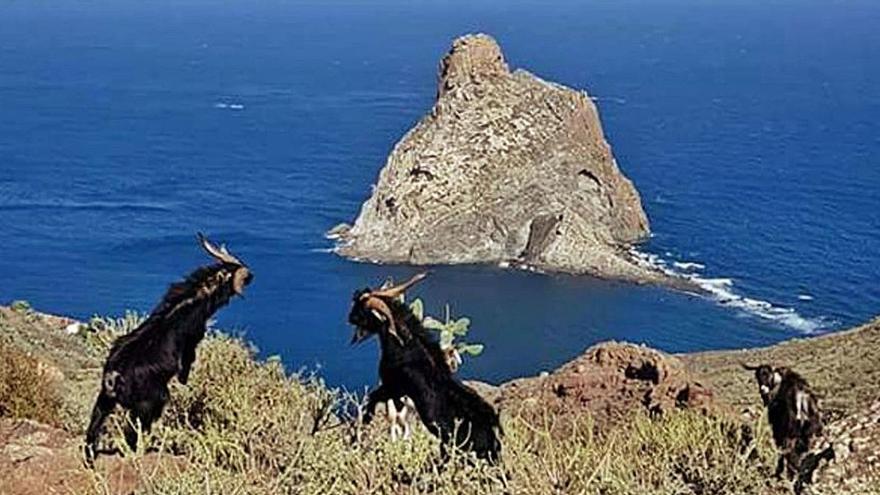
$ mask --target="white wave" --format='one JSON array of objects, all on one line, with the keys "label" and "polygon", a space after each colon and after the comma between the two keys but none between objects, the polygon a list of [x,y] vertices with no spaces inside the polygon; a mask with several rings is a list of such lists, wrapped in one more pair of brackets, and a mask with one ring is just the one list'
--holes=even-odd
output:
[{"label": "white wave", "polygon": [[814,297],[808,294],[800,294],[797,296],[799,300],[806,301],[810,301],[814,300]]},{"label": "white wave", "polygon": [[677,262],[673,262],[673,266],[678,269],[686,271],[695,271],[702,270],[706,267],[703,264],[695,262],[681,262],[675,261]]},{"label": "white wave", "polygon": [[244,105],[239,103],[234,103],[218,102],[214,104],[214,108],[223,109],[238,110],[242,110],[246,107]]},{"label": "white wave", "polygon": [[[667,275],[684,279],[692,282],[705,291],[708,297],[724,307],[733,308],[747,314],[776,322],[794,329],[803,333],[814,333],[824,329],[827,322],[820,318],[808,318],[799,314],[792,308],[776,305],[767,301],[746,297],[736,292],[734,288],[734,281],[729,278],[705,278],[691,272],[682,272],[669,267],[666,260],[655,254],[641,252],[634,248],[630,248],[630,253],[637,264],[658,270]],[[692,262],[673,262],[672,266],[681,270],[694,269],[704,270],[704,265]]]}]

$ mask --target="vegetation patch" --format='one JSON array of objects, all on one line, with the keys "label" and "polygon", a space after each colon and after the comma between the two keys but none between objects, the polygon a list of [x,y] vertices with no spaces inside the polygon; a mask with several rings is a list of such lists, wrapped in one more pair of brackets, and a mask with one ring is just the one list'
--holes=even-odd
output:
[{"label": "vegetation patch", "polygon": [[[358,421],[358,408],[363,399],[326,386],[318,376],[305,372],[290,373],[277,358],[257,359],[254,348],[241,339],[213,333],[199,346],[197,361],[187,386],[172,381],[172,398],[152,433],[140,443],[138,452],[126,452],[121,432],[126,418],[121,414],[107,426],[108,446],[121,452],[99,456],[97,471],[63,476],[71,493],[132,493],[155,495],[238,494],[533,494],[766,494],[788,493],[787,484],[771,478],[776,459],[765,418],[743,421],[730,415],[674,408],[655,418],[642,409],[633,409],[627,420],[605,425],[582,407],[556,412],[505,406],[500,410],[504,430],[502,460],[494,466],[453,449],[448,460],[440,461],[438,441],[418,424],[410,441],[390,441],[389,424],[380,417],[367,427]],[[76,357],[75,348],[90,356],[104,354],[113,338],[136,327],[140,317],[129,315],[120,319],[95,318],[76,335],[63,336],[72,343],[63,352],[47,353],[78,387],[61,387],[64,403],[91,403],[97,390],[98,374],[74,375],[74,362],[93,363],[92,358]],[[82,423],[88,414],[79,409],[79,422],[63,425],[70,435],[67,447],[42,459],[48,465],[81,466]],[[39,318],[29,322],[0,320],[10,335],[30,324],[38,328],[46,322]],[[15,414],[53,423],[38,411],[53,409],[46,405]],[[2,386],[23,381],[7,379],[12,375],[4,372]],[[23,354],[32,372],[38,365]]]},{"label": "vegetation patch", "polygon": [[21,418],[28,418],[48,424],[57,425],[60,421],[62,402],[58,388],[58,371],[22,351],[9,343],[0,341],[0,413],[0,417]]},{"label": "vegetation patch", "polygon": [[[774,485],[767,481],[775,458],[767,431],[760,423],[747,427],[730,419],[685,410],[656,419],[635,412],[631,421],[597,435],[590,414],[573,412],[565,421],[549,413],[541,417],[502,410],[505,437],[501,464],[490,465],[454,449],[448,462],[440,462],[438,441],[419,425],[410,441],[391,442],[385,422],[377,420],[367,428],[356,420],[357,398],[325,386],[317,376],[302,373],[288,374],[277,359],[256,361],[253,348],[241,340],[216,334],[202,343],[190,385],[173,387],[171,402],[147,445],[160,453],[132,453],[134,460],[158,455],[177,460],[137,470],[141,494],[198,494],[221,493],[264,494],[375,494],[398,493],[478,494],[517,493],[527,494],[578,493],[624,494],[641,493],[678,494],[735,493],[742,494],[775,493]],[[95,483],[95,493],[107,492],[100,479]],[[124,445],[120,434],[115,444]]]}]

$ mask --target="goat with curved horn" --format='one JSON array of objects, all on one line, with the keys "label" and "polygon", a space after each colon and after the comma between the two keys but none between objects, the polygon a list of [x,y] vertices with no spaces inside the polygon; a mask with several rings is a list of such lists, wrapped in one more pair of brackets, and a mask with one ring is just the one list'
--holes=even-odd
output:
[{"label": "goat with curved horn", "polygon": [[98,440],[106,419],[118,405],[130,411],[131,425],[125,429],[125,441],[135,451],[138,441],[137,423],[145,433],[159,417],[170,398],[169,382],[175,375],[181,384],[187,384],[196,356],[196,348],[205,336],[208,320],[235,296],[240,296],[253,279],[250,269],[223,246],[218,247],[206,239],[204,235],[198,234],[200,246],[218,262],[198,268],[182,280],[172,284],[150,315],[134,330],[116,339],[112,345],[104,364],[99,394],[94,406],[86,435],[86,462],[91,467],[97,452]]},{"label": "goat with curved horn", "polygon": [[389,334],[393,335],[398,341],[403,342],[397,331],[392,311],[386,303],[377,297],[371,296],[368,293],[363,305],[368,309],[372,311],[375,316],[381,320],[387,321]]},{"label": "goat with curved horn", "polygon": [[422,272],[415,275],[405,282],[396,286],[376,291],[372,291],[368,294],[372,296],[392,298],[396,298],[400,296],[412,286],[426,278],[428,274],[427,272]]},{"label": "goat with curved horn", "polygon": [[232,265],[237,268],[233,271],[232,287],[235,293],[242,296],[244,287],[249,281],[252,276],[249,268],[240,260],[229,252],[224,244],[217,246],[209,241],[202,233],[198,233],[197,236],[202,248],[211,256],[222,264],[228,265]]},{"label": "goat with curved horn", "polygon": [[395,401],[394,406],[400,405],[400,397],[408,397],[413,403],[424,426],[441,440],[441,456],[446,459],[449,445],[454,445],[475,452],[477,456],[494,462],[499,459],[501,448],[499,437],[502,432],[497,410],[474,390],[456,379],[448,362],[448,356],[437,341],[423,325],[421,315],[416,315],[411,307],[399,298],[404,292],[426,277],[427,273],[419,273],[400,285],[379,289],[365,288],[354,292],[348,320],[355,328],[352,344],[359,343],[374,335],[378,335],[381,351],[378,368],[381,385],[370,392],[364,411],[363,422],[369,423],[378,404]]},{"label": "goat with curved horn", "polygon": [[225,245],[217,246],[212,243],[200,232],[197,235],[199,241],[204,250],[211,256],[223,263],[236,264],[234,265],[244,266],[244,263],[242,262],[236,257],[229,253]]}]

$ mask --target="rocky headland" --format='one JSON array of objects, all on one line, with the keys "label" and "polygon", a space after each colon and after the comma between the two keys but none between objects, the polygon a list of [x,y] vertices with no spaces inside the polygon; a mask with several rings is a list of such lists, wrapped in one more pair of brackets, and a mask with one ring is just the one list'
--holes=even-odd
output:
[{"label": "rocky headland", "polygon": [[337,252],[345,257],[381,262],[419,264],[497,263],[528,266],[543,271],[555,271],[640,282],[661,282],[670,277],[634,259],[628,248],[649,235],[649,223],[634,185],[620,170],[604,135],[596,106],[586,93],[542,79],[522,69],[510,70],[496,41],[483,33],[457,38],[440,64],[436,100],[430,112],[396,144],[352,227],[342,223],[327,234],[338,241]]}]

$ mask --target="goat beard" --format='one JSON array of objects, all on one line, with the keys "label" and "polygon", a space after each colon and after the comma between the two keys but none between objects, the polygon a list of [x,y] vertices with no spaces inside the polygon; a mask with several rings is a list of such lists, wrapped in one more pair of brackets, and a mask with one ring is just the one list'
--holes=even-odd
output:
[{"label": "goat beard", "polygon": [[370,337],[371,334],[372,333],[359,326],[356,326],[350,344],[355,345],[360,343]]}]

